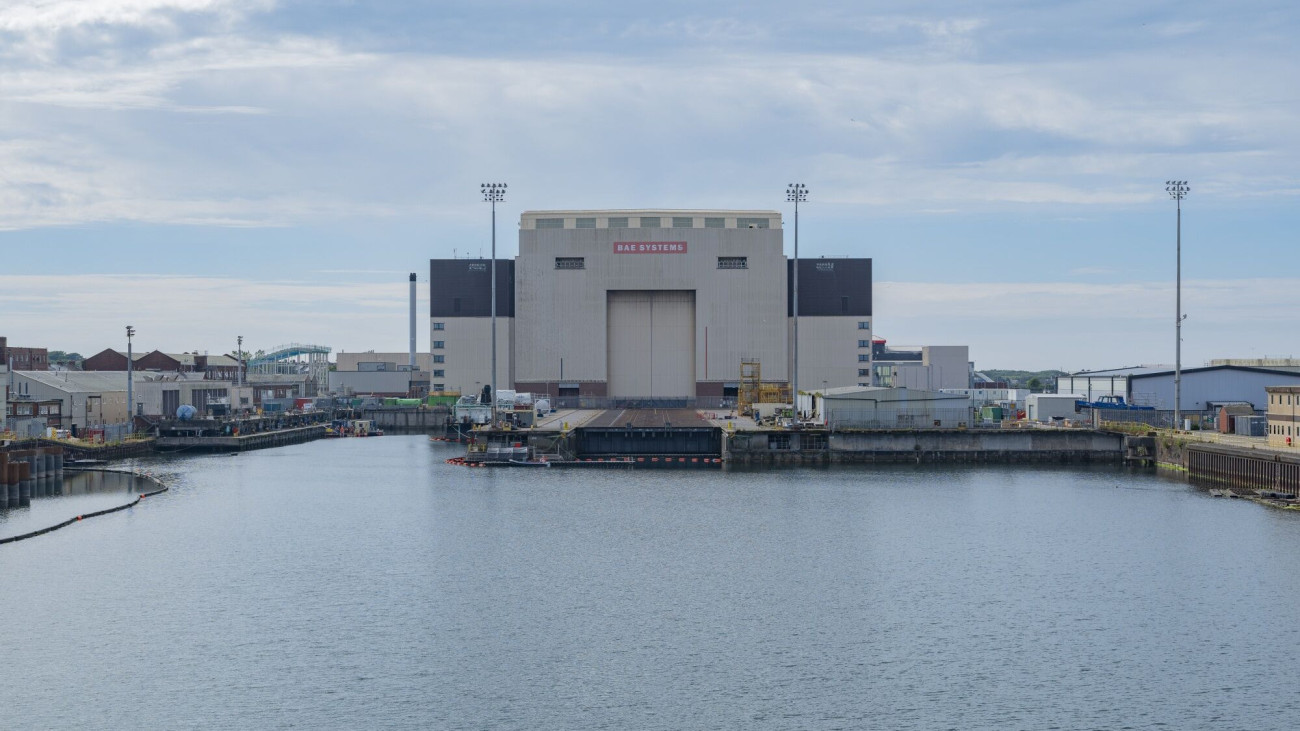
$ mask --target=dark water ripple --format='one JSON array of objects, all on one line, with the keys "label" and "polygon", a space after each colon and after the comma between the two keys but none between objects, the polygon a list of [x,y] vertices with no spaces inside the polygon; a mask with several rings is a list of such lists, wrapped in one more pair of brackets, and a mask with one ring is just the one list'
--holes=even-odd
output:
[{"label": "dark water ripple", "polygon": [[0,728],[862,729],[1291,729],[1300,706],[1293,677],[1300,643],[1291,627],[1300,598],[1300,515],[1213,499],[1178,482],[1111,469],[900,468],[736,473],[465,470],[442,464],[452,449],[411,437],[316,443],[256,453],[156,462],[150,468],[171,475],[174,489],[133,509],[0,550]]}]

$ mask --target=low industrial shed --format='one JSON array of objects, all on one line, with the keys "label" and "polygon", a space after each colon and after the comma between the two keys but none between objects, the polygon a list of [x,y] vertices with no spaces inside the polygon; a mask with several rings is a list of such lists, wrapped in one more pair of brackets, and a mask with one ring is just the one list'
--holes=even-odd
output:
[{"label": "low industrial shed", "polygon": [[[1211,366],[1185,369],[1181,373],[1181,410],[1186,411],[1214,411],[1223,404],[1250,404],[1257,413],[1266,410],[1268,402],[1267,386],[1300,386],[1300,369],[1280,369],[1239,366]],[[1175,397],[1174,372],[1170,370],[1130,375],[1128,379],[1128,401],[1133,404],[1152,406],[1159,410],[1173,410]]]},{"label": "low industrial shed", "polygon": [[970,425],[972,421],[971,399],[968,395],[902,388],[864,387],[843,387],[811,392],[815,402],[815,409],[824,424],[833,429],[854,428],[953,428]]}]

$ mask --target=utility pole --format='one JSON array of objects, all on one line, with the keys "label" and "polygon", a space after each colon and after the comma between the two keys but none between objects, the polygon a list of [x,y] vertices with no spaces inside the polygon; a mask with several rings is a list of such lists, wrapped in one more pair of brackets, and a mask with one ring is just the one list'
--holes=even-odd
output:
[{"label": "utility pole", "polygon": [[244,356],[242,348],[243,335],[238,335],[237,340],[238,344],[236,354],[237,365],[236,380],[236,386],[243,386],[243,366]]},{"label": "utility pole", "polygon": [[792,386],[792,397],[795,419],[799,418],[798,398],[799,350],[798,327],[799,305],[798,283],[799,275],[799,256],[798,252],[799,234],[799,202],[807,200],[808,190],[804,184],[789,183],[787,189],[787,200],[795,204],[795,225],[793,275],[792,285],[793,321],[793,371],[791,380]]},{"label": "utility pole", "polygon": [[135,330],[131,325],[126,325],[126,332],[128,342],[127,365],[127,399],[128,421],[129,426],[128,431],[129,434],[134,432],[134,416],[135,408],[133,400],[133,359],[132,340]]},{"label": "utility pole", "polygon": [[1181,181],[1166,181],[1166,190],[1176,202],[1176,336],[1175,391],[1174,406],[1175,404],[1174,425],[1176,430],[1182,429],[1181,406],[1181,325],[1185,317],[1181,310],[1181,200],[1191,191],[1186,180]]},{"label": "utility pole", "polygon": [[503,183],[481,184],[481,191],[485,201],[491,203],[491,267],[490,271],[491,283],[491,374],[489,380],[491,404],[491,416],[494,427],[497,421],[497,395],[496,391],[497,365],[497,334],[496,317],[497,301],[496,286],[497,282],[496,273],[496,232],[495,203],[504,200],[507,185]]}]

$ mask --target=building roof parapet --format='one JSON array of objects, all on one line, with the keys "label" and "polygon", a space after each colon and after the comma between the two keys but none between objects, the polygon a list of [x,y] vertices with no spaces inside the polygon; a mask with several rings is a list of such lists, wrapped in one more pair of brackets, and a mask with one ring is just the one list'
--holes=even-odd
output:
[{"label": "building roof parapet", "polygon": [[[691,228],[752,228],[782,229],[781,211],[772,210],[700,209],[567,209],[563,210],[538,210],[524,211],[520,216],[520,229],[533,230],[549,226],[538,226],[539,219],[545,221],[561,220],[563,225],[548,228],[610,228],[609,219],[627,219],[626,226],[613,226],[613,228],[640,228],[641,218],[658,219],[659,225],[645,228],[685,228],[685,226],[673,226],[674,219],[691,218]],[[723,219],[721,226],[711,224],[704,219]],[[590,225],[578,225],[580,219],[587,221]]]}]

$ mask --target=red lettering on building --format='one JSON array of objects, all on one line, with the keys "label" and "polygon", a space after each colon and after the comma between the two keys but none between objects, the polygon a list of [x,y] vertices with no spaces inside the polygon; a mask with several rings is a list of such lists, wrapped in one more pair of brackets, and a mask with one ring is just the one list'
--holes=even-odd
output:
[{"label": "red lettering on building", "polygon": [[679,241],[677,242],[615,242],[613,251],[617,254],[685,254],[688,250],[687,242]]}]

